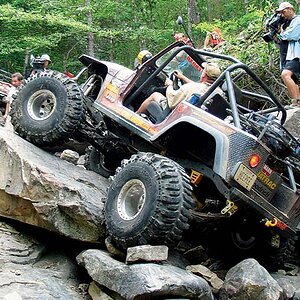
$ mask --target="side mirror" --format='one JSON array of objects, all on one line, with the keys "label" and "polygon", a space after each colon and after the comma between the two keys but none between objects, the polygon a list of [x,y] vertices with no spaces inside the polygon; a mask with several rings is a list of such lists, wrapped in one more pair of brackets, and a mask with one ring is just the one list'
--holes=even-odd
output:
[{"label": "side mirror", "polygon": [[177,25],[182,25],[183,24],[183,20],[181,16],[178,16],[177,21],[176,20]]}]

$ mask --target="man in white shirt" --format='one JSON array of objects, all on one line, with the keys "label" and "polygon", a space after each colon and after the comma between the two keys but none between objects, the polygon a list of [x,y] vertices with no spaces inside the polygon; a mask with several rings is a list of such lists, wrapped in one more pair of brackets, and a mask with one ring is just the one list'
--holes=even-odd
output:
[{"label": "man in white shirt", "polygon": [[294,6],[288,2],[282,2],[277,10],[281,15],[285,19],[291,21],[289,26],[281,32],[278,39],[282,42],[288,43],[287,52],[284,62],[281,62],[282,66],[282,71],[281,76],[283,81],[287,88],[291,101],[291,106],[300,106],[300,93],[298,83],[299,85],[300,69],[300,61],[299,63],[300,55],[300,16],[295,14]]},{"label": "man in white shirt", "polygon": [[12,86],[9,91],[7,95],[5,112],[3,116],[3,120],[5,124],[6,123],[8,116],[10,108],[10,106],[13,100],[13,96],[16,92],[18,87],[22,85],[23,81],[23,77],[21,73],[14,73],[11,77],[11,82]]}]

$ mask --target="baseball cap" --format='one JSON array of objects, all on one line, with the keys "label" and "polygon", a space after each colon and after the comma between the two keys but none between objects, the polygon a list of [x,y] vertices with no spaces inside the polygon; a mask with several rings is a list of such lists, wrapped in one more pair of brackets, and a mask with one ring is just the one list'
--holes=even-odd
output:
[{"label": "baseball cap", "polygon": [[294,8],[293,5],[288,2],[282,2],[279,6],[279,8],[275,11],[280,12],[283,10],[287,8]]},{"label": "baseball cap", "polygon": [[221,72],[220,68],[219,67],[216,63],[212,62],[204,62],[203,64],[202,62],[202,67],[203,67],[205,71],[207,76],[212,79],[216,79],[220,76]]}]

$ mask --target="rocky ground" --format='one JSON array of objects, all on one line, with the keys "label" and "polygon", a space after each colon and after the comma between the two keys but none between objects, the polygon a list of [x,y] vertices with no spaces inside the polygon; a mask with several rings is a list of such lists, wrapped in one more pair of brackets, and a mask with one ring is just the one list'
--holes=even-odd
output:
[{"label": "rocky ground", "polygon": [[0,219],[0,299],[10,300],[41,299],[94,299],[201,299],[221,300],[230,299],[259,299],[263,300],[288,299],[300,299],[300,268],[294,265],[287,266],[286,270],[281,270],[271,274],[255,260],[250,258],[243,261],[228,270],[219,270],[214,272],[202,264],[192,265],[181,257],[170,252],[166,246],[141,246],[128,249],[127,256],[123,256],[109,245],[110,252],[98,246],[67,239],[44,230],[5,219]]},{"label": "rocky ground", "polygon": [[[106,238],[102,199],[105,195],[107,180],[92,172],[87,171],[71,162],[74,157],[68,152],[61,158],[48,153],[19,138],[10,127],[0,127],[0,214],[5,217],[0,219],[0,299],[10,300],[41,299],[197,299],[233,300],[248,299],[267,300],[300,299],[300,267],[295,264],[286,264],[284,268],[275,273],[270,273],[254,259],[249,258],[228,269],[222,263],[206,257],[203,261],[196,264],[187,256],[183,257],[178,253],[163,246],[152,247],[147,245],[128,249],[127,253],[120,253]],[[297,123],[290,121],[290,127],[297,132]]]},{"label": "rocky ground", "polygon": [[0,268],[0,299],[13,299],[15,300],[28,299],[90,299],[87,291],[89,280],[87,274],[76,263],[76,261],[71,256],[77,252],[71,253],[66,241],[62,242],[61,238],[49,235],[37,230],[20,224],[8,222],[1,218],[0,225],[0,259],[1,263]]}]

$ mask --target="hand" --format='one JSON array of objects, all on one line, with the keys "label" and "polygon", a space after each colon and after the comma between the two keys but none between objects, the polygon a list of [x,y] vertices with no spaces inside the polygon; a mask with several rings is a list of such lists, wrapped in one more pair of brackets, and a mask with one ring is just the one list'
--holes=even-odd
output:
[{"label": "hand", "polygon": [[183,73],[178,70],[175,70],[174,73],[176,77],[182,80],[184,76],[185,75],[181,74]]},{"label": "hand", "polygon": [[6,123],[8,116],[8,114],[4,114],[2,118],[3,118],[4,125]]},{"label": "hand", "polygon": [[280,25],[278,32],[279,34],[283,32],[284,31],[283,27],[283,23],[282,25]]}]

